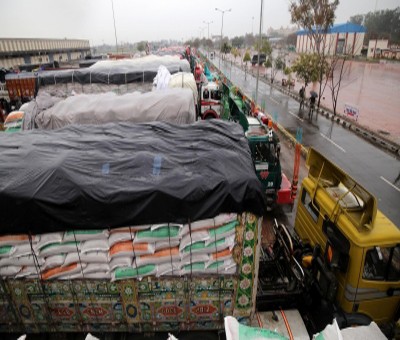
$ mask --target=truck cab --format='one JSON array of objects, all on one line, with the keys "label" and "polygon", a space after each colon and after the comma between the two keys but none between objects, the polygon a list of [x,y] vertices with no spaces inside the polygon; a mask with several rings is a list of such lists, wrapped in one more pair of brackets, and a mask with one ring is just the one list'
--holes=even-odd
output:
[{"label": "truck cab", "polygon": [[257,176],[263,186],[263,190],[266,194],[267,198],[267,205],[273,205],[277,198],[277,193],[280,188],[282,179],[281,174],[281,167],[279,158],[280,148],[280,144],[278,136],[273,131],[271,126],[267,127],[255,117],[247,116],[248,128],[245,134],[249,144]]},{"label": "truck cab", "polygon": [[202,119],[207,119],[220,118],[221,110],[221,91],[218,84],[215,82],[209,82],[201,86],[200,94],[201,94],[200,98],[201,104],[201,115]]},{"label": "truck cab", "polygon": [[331,303],[344,313],[347,319],[357,320],[366,317],[381,326],[397,321],[399,317],[400,289],[400,231],[385,215],[378,210],[376,198],[346,173],[314,149],[310,149],[307,159],[309,173],[302,183],[295,222],[295,231],[305,248],[314,249],[310,269],[322,298]]}]

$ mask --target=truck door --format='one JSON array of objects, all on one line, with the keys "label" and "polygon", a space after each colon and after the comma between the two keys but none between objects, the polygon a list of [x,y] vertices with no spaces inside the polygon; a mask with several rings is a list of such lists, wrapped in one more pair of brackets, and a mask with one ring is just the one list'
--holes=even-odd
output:
[{"label": "truck door", "polygon": [[354,311],[366,314],[373,318],[378,323],[384,323],[393,320],[398,308],[400,299],[400,244],[386,247],[374,247],[365,250],[362,271],[360,276],[358,288],[350,287],[346,287],[346,293],[350,295],[354,294],[355,298]]}]

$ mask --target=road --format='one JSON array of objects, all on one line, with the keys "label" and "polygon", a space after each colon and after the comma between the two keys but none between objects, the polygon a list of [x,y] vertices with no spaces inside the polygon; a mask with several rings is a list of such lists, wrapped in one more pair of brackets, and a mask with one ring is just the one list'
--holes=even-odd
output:
[{"label": "road", "polygon": [[[280,92],[263,81],[259,81],[258,92],[258,105],[263,108],[288,132],[295,136],[298,128],[302,128],[302,144],[307,147],[311,146],[318,150],[354,178],[377,198],[379,209],[400,228],[400,181],[395,184],[394,182],[400,171],[400,161],[346,129],[342,126],[322,116],[314,114],[314,118],[311,122],[307,116],[307,112],[299,112],[299,103],[287,95]],[[220,60],[216,55],[213,61],[217,68],[220,62],[220,70],[249,97],[255,98],[256,78],[228,62]]]}]

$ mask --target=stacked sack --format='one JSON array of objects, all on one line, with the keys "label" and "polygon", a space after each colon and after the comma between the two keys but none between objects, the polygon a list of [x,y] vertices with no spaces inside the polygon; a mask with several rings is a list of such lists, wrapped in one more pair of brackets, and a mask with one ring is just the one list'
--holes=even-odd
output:
[{"label": "stacked sack", "polygon": [[232,257],[232,251],[235,244],[235,234],[236,228],[239,224],[237,214],[221,214],[214,218],[183,225],[179,224],[163,224],[126,227],[107,230],[80,230],[43,234],[30,237],[26,235],[9,235],[0,237],[0,276],[7,278],[38,278],[40,274],[43,280],[56,279],[108,279],[112,281],[131,278],[142,278],[149,275],[158,276],[172,275],[176,276],[207,273],[220,274],[236,274],[236,265]]}]

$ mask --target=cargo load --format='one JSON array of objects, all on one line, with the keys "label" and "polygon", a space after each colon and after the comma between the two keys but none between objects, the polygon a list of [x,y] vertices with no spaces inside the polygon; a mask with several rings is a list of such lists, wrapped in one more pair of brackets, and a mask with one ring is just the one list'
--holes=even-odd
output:
[{"label": "cargo load", "polygon": [[1,172],[5,180],[0,184],[0,203],[7,213],[0,216],[0,331],[27,332],[125,331],[130,332],[174,331],[204,329],[223,329],[223,317],[230,314],[247,322],[254,310],[257,285],[257,272],[262,216],[264,212],[264,197],[253,167],[249,148],[242,130],[237,124],[214,120],[183,126],[164,123],[70,126],[54,131],[35,131],[11,135],[6,139],[0,136]]},{"label": "cargo load", "polygon": [[36,116],[35,121],[39,129],[55,129],[72,124],[102,124],[114,122],[122,122],[139,123],[157,121],[162,121],[177,124],[189,124],[195,122],[196,114],[192,91],[180,88],[181,89],[171,89],[160,91],[149,92],[144,94],[138,93],[131,93],[118,96],[114,93],[110,92],[102,94],[85,95],[85,94],[69,97],[57,103],[50,108],[41,112]]}]

